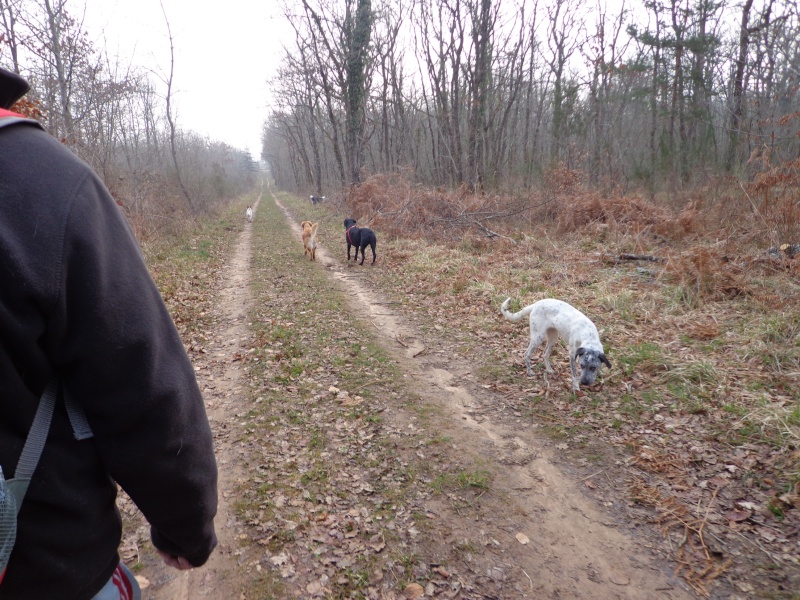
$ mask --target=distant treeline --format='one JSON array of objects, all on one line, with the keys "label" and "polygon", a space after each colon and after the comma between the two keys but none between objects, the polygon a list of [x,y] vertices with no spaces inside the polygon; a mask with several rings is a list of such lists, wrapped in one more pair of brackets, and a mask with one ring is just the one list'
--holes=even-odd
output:
[{"label": "distant treeline", "polygon": [[[70,12],[71,0],[0,0],[0,65],[23,75],[33,87],[18,109],[39,119],[50,132],[96,169],[120,204],[135,223],[140,234],[153,233],[181,222],[175,215],[197,215],[224,201],[234,198],[253,185],[257,165],[248,153],[180,129],[168,109],[171,92],[169,84],[166,93],[153,83],[153,76],[170,83],[172,72],[154,74],[132,64],[123,64],[92,43],[91,38],[99,33],[86,31],[80,18]],[[74,8],[79,13],[84,9],[79,3]]]},{"label": "distant treeline", "polygon": [[535,188],[552,167],[581,171],[590,182],[608,189],[674,190],[716,174],[742,176],[800,156],[800,14],[796,0],[640,0],[606,5],[602,0],[300,0],[287,6],[285,14],[296,33],[295,43],[286,49],[282,69],[271,84],[278,102],[263,130],[263,152],[279,185],[311,194],[360,182],[370,173],[406,171],[416,182],[432,186],[467,186],[469,190],[515,190]]}]

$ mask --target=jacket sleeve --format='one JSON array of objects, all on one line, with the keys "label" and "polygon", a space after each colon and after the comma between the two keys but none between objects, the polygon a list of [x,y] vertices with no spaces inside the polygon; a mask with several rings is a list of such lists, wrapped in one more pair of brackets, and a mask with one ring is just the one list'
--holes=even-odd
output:
[{"label": "jacket sleeve", "polygon": [[192,364],[160,294],[148,272],[137,243],[123,214],[98,178],[90,173],[77,185],[63,209],[63,254],[59,258],[57,298],[49,329],[49,352],[63,378],[66,390],[83,407],[95,435],[96,448],[109,475],[128,493],[150,523],[154,545],[163,551],[185,558],[196,567],[205,562],[216,544],[213,522],[217,506],[217,471],[210,428]]}]

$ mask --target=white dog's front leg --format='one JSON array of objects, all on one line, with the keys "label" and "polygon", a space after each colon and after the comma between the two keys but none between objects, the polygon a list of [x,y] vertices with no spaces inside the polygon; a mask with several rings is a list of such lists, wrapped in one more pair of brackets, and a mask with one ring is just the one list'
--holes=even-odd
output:
[{"label": "white dog's front leg", "polygon": [[572,388],[575,392],[579,391],[579,378],[577,372],[575,357],[571,355],[570,358],[570,363],[572,375]]}]

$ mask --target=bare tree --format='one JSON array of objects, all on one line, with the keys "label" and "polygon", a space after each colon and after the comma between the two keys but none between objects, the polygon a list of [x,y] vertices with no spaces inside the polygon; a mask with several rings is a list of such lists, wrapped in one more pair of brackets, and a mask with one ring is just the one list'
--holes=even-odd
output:
[{"label": "bare tree", "polygon": [[551,142],[551,160],[558,161],[562,156],[565,119],[565,101],[570,92],[567,79],[568,75],[567,68],[568,62],[580,45],[580,35],[584,25],[580,17],[580,9],[583,5],[583,0],[554,0],[546,7],[549,19],[548,40],[550,55],[548,61],[553,79]]},{"label": "bare tree", "polygon": [[307,0],[302,0],[307,20],[301,25],[294,25],[295,31],[304,30],[308,32],[311,54],[316,66],[316,71],[322,91],[329,123],[333,151],[342,185],[346,184],[347,178],[341,142],[341,125],[337,116],[339,112],[345,88],[345,61],[342,50],[336,43],[336,19],[327,17],[314,8]]},{"label": "bare tree", "polygon": [[312,6],[310,0],[302,0],[307,20],[305,24],[308,30],[331,124],[336,138],[335,149],[344,180],[345,178],[339,141],[337,110],[337,100],[344,113],[344,134],[346,145],[347,181],[352,185],[360,182],[364,154],[365,114],[371,65],[370,44],[374,17],[370,0],[346,0],[343,15],[324,15],[318,6]]},{"label": "bare tree", "polygon": [[70,65],[65,54],[66,49],[63,44],[64,22],[69,19],[65,9],[66,0],[58,0],[54,3],[50,0],[43,0],[46,13],[50,36],[50,49],[54,68],[56,73],[58,90],[64,127],[64,135],[68,138],[72,138],[74,134],[74,126],[71,103],[71,89]]},{"label": "bare tree", "polygon": [[49,127],[56,136],[67,140],[78,149],[86,140],[81,131],[82,121],[93,101],[99,69],[99,62],[94,47],[88,39],[82,23],[67,11],[67,0],[39,0],[34,3],[20,3],[15,19],[15,31],[24,26],[25,33],[17,38],[17,50],[35,58],[28,64],[28,73],[46,112],[49,116]]},{"label": "bare tree", "polygon": [[461,78],[465,49],[464,10],[461,0],[418,0],[418,23],[420,30],[419,40],[427,69],[435,111],[428,117],[434,120],[431,124],[431,143],[435,145],[432,149],[439,172],[446,176],[450,183],[457,185],[464,181],[464,167],[460,126],[462,107],[462,87]]},{"label": "bare tree", "polygon": [[520,0],[517,5],[489,0],[412,0],[406,19],[401,6],[377,1],[340,0],[303,0],[291,18],[298,40],[288,51],[280,101],[268,126],[270,159],[286,163],[274,168],[297,185],[325,186],[337,180],[345,187],[359,182],[362,171],[389,171],[411,165],[414,179],[436,185],[462,185],[475,190],[520,184],[530,186],[555,162],[586,171],[610,186],[644,182],[653,193],[665,184],[675,191],[701,174],[723,166],[734,167],[744,161],[744,142],[764,141],[776,149],[791,150],[799,143],[789,133],[786,116],[794,113],[800,63],[800,39],[794,0],[764,0],[751,3],[744,28],[731,37],[722,0],[646,0],[646,25],[627,22],[642,15],[622,9],[614,14],[599,0],[591,33],[582,19],[583,0],[546,0],[541,6]]},{"label": "bare tree", "polygon": [[371,0],[356,0],[357,4],[354,16],[350,11],[350,4],[347,5],[348,11],[345,20],[344,32],[346,55],[346,107],[348,147],[350,154],[350,184],[355,185],[361,181],[361,170],[364,154],[365,106],[368,90],[366,83],[367,79],[367,65],[369,58],[369,46],[373,20]]},{"label": "bare tree", "polygon": [[732,86],[728,148],[725,161],[725,167],[728,171],[733,168],[738,149],[740,139],[745,97],[745,77],[747,62],[752,36],[769,27],[771,14],[774,0],[769,0],[755,25],[750,25],[751,12],[753,7],[753,0],[744,0],[741,11],[741,20],[738,35],[738,52],[735,63]]},{"label": "bare tree", "polygon": [[170,47],[170,63],[169,74],[166,80],[167,89],[166,94],[166,116],[169,126],[169,135],[171,152],[177,180],[181,191],[186,201],[189,208],[193,213],[196,212],[194,204],[181,176],[181,171],[178,159],[178,154],[176,146],[176,126],[172,114],[171,104],[172,100],[172,91],[174,71],[174,47],[170,24],[162,1],[161,6],[167,28]]},{"label": "bare tree", "polygon": [[626,104],[627,98],[620,88],[614,89],[620,67],[620,57],[625,54],[630,39],[621,40],[626,16],[630,12],[623,1],[618,14],[609,16],[605,5],[598,1],[595,11],[595,31],[588,43],[580,51],[592,68],[590,73],[589,90],[592,140],[591,147],[591,167],[589,173],[596,183],[604,170],[608,181],[620,182],[614,175],[618,166],[618,156],[614,155],[612,147],[622,141],[612,134],[611,121],[613,108],[622,113]]},{"label": "bare tree", "polygon": [[478,190],[482,188],[484,178],[485,140],[484,133],[487,117],[489,89],[491,83],[492,47],[495,22],[497,17],[497,7],[493,9],[491,0],[478,0],[470,6],[472,26],[472,49],[473,55],[469,70],[470,98],[470,106],[468,138],[468,183],[471,190]]},{"label": "bare tree", "polygon": [[20,41],[18,40],[17,27],[18,16],[22,0],[0,0],[0,40],[0,44],[5,44],[9,47],[11,55],[11,66],[14,72],[19,73],[20,69],[19,56],[19,51]]}]

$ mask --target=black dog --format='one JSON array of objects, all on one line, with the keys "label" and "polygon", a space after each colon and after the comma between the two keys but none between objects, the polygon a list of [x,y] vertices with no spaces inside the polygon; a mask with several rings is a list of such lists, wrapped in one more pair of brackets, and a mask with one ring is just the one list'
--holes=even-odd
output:
[{"label": "black dog", "polygon": [[348,262],[350,259],[350,252],[351,246],[355,247],[355,254],[354,261],[358,261],[358,254],[360,248],[362,257],[360,264],[362,266],[365,258],[365,250],[367,246],[371,247],[373,259],[371,264],[374,264],[376,259],[376,237],[374,232],[368,228],[360,228],[356,227],[356,220],[351,218],[344,219],[344,226],[346,230],[347,252]]},{"label": "black dog", "polygon": [[314,205],[325,200],[325,196],[318,197],[316,196],[311,195],[310,198],[311,204]]}]

